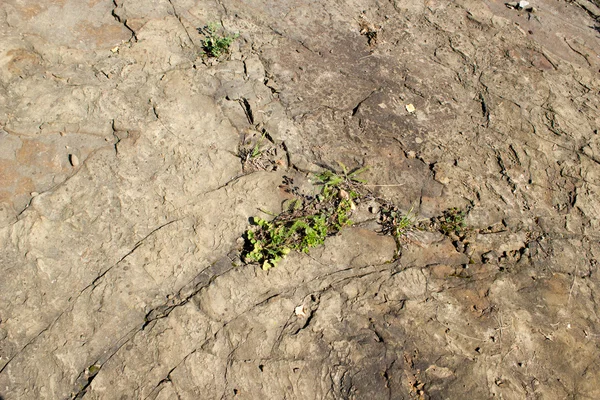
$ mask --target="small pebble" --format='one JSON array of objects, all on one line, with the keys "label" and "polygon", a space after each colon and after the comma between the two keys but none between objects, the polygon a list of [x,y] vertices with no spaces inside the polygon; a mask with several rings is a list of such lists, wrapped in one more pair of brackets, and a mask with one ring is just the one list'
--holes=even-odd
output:
[{"label": "small pebble", "polygon": [[75,167],[79,166],[80,163],[78,157],[74,154],[69,154],[69,161],[72,166]]},{"label": "small pebble", "polygon": [[305,313],[304,306],[302,305],[295,307],[295,309],[294,311],[296,316],[301,317],[305,317],[308,315]]},{"label": "small pebble", "polygon": [[455,241],[457,242],[454,242],[455,247],[458,252],[464,252],[465,247],[463,243],[459,241]]}]

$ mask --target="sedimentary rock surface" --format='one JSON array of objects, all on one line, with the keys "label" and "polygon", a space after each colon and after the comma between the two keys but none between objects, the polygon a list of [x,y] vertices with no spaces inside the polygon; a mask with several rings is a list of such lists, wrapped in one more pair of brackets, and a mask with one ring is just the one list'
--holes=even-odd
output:
[{"label": "sedimentary rock surface", "polygon": [[[600,279],[600,4],[596,1],[535,0],[527,8],[507,7],[504,1],[381,0],[297,1],[175,0],[3,0],[0,7],[0,398],[4,399],[484,399],[600,399]],[[403,233],[399,249],[394,238],[377,233],[376,209],[356,216],[356,222],[307,254],[293,253],[270,271],[240,262],[241,238],[252,216],[281,212],[291,182],[309,188],[311,173],[349,167],[369,166],[365,176],[371,195],[429,222],[453,207],[466,212],[464,234],[414,229]],[[239,34],[226,54],[214,59],[203,50],[207,25],[218,22],[228,34]],[[272,146],[266,161],[244,164],[244,147],[259,140]]]}]

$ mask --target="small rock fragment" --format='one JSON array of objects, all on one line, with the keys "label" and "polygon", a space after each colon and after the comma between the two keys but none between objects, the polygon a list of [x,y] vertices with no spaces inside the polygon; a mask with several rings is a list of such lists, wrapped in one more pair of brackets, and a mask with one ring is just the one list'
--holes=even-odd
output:
[{"label": "small rock fragment", "polygon": [[463,242],[459,241],[456,241],[452,244],[454,244],[457,251],[460,252],[464,252],[464,250],[465,246]]},{"label": "small rock fragment", "polygon": [[380,210],[380,206],[379,205],[375,203],[375,204],[369,207],[369,211],[373,214],[378,214]]},{"label": "small rock fragment", "polygon": [[525,8],[528,7],[530,3],[528,1],[522,0],[518,2],[509,2],[505,3],[506,7],[513,9],[521,10],[526,9],[526,11],[534,12],[533,6],[527,9]]},{"label": "small rock fragment", "polygon": [[488,251],[482,255],[482,261],[484,264],[488,264],[493,262],[497,262],[498,260],[498,256],[495,251]]},{"label": "small rock fragment", "polygon": [[79,166],[80,163],[78,157],[74,154],[69,154],[69,161],[72,166],[75,167]]},{"label": "small rock fragment", "polygon": [[304,306],[302,305],[298,306],[297,306],[294,311],[296,315],[296,316],[301,317],[306,317],[307,315],[304,310]]}]

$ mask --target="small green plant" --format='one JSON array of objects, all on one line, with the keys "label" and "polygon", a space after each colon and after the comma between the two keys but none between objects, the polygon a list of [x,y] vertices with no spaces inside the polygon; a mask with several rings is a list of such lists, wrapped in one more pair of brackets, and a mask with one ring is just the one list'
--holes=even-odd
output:
[{"label": "small green plant", "polygon": [[384,205],[380,213],[379,224],[382,226],[381,233],[390,235],[395,239],[397,247],[397,256],[399,256],[402,246],[401,239],[412,229],[413,229],[416,223],[416,216],[413,211],[412,207],[407,213],[403,213],[396,207],[392,205]]},{"label": "small green plant", "polygon": [[260,170],[267,171],[272,171],[277,170],[280,166],[284,166],[285,162],[282,158],[278,157],[278,151],[282,147],[273,142],[265,131],[260,136],[254,135],[247,140],[245,138],[239,147],[237,154],[241,161],[244,173]]},{"label": "small green plant", "polygon": [[239,34],[229,35],[219,33],[222,27],[220,24],[210,23],[203,28],[198,28],[199,32],[205,35],[205,37],[202,43],[202,48],[206,55],[210,57],[218,58],[224,53],[228,52],[231,45],[235,39],[239,37]]},{"label": "small green plant", "polygon": [[342,163],[338,161],[338,163],[342,169],[342,174],[338,174],[330,170],[326,170],[321,173],[316,175],[317,180],[325,187],[328,186],[337,186],[343,183],[347,185],[360,184],[366,183],[366,181],[362,179],[358,178],[358,176],[368,170],[368,167],[364,167],[355,169],[351,171]]},{"label": "small green plant", "polygon": [[253,159],[261,155],[262,154],[262,150],[260,148],[260,143],[256,143],[254,147],[252,149],[250,153],[249,151],[248,157]]},{"label": "small green plant", "polygon": [[246,146],[239,149],[238,155],[242,161],[243,164],[257,158],[263,154],[262,144],[265,137],[264,132],[252,147],[251,142],[244,144]]},{"label": "small green plant", "polygon": [[459,235],[462,233],[466,226],[465,221],[465,212],[460,210],[457,208],[451,208],[445,211],[444,211],[441,217],[439,217],[440,225],[440,230],[443,234],[448,235],[454,234]]},{"label": "small green plant", "polygon": [[256,217],[252,218],[253,225],[245,233],[246,245],[242,256],[246,263],[258,263],[266,270],[275,267],[291,250],[308,253],[310,249],[324,243],[326,237],[335,234],[345,227],[353,224],[350,217],[356,206],[354,202],[359,196],[358,182],[362,182],[357,177],[364,169],[354,171],[350,173],[343,166],[343,173],[339,175],[331,171],[326,171],[316,176],[317,181],[322,185],[320,193],[314,197],[309,196],[291,201],[287,209],[270,221]]}]

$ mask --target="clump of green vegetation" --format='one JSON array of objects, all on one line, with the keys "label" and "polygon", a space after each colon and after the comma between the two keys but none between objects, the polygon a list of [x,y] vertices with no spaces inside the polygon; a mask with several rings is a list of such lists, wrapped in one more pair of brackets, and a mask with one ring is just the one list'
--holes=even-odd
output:
[{"label": "clump of green vegetation", "polygon": [[445,211],[444,211],[441,217],[439,217],[440,226],[440,230],[443,234],[448,235],[454,234],[460,236],[463,232],[466,226],[465,221],[465,212],[456,208],[451,208]]},{"label": "clump of green vegetation", "polygon": [[399,237],[403,235],[415,225],[415,218],[412,207],[405,215],[396,206],[388,206],[388,208],[384,208],[381,212],[380,222],[383,226],[382,233],[389,234],[395,237]]},{"label": "clump of green vegetation", "polygon": [[[433,225],[426,227],[420,226],[412,207],[407,213],[392,204],[380,198],[374,198],[373,194],[366,188],[365,181],[359,177],[367,168],[358,168],[351,171],[340,162],[341,172],[326,170],[314,176],[316,185],[321,187],[316,195],[299,194],[297,186],[289,191],[298,197],[288,202],[283,212],[271,219],[252,217],[251,225],[244,234],[245,244],[240,258],[246,263],[256,263],[266,270],[274,267],[292,251],[308,253],[312,248],[323,244],[326,238],[353,224],[351,217],[357,203],[373,199],[378,205],[378,222],[381,227],[380,233],[394,237],[397,245],[397,258],[400,254],[406,237],[413,229],[438,229],[446,235],[461,235],[465,228],[465,212],[455,208],[445,211],[441,217],[436,217]],[[239,156],[246,161],[259,158],[262,150],[260,138],[256,144],[249,143]],[[292,179],[286,177],[286,185],[293,183]]]},{"label": "clump of green vegetation", "polygon": [[380,211],[379,223],[382,227],[380,233],[390,235],[395,239],[397,248],[397,256],[399,256],[402,246],[401,239],[411,230],[415,227],[416,221],[416,216],[414,213],[412,208],[406,213],[402,213],[395,205],[385,204]]},{"label": "clump of green vegetation", "polygon": [[276,219],[270,222],[260,218],[252,218],[256,226],[246,231],[246,238],[252,248],[245,256],[245,262],[259,262],[265,271],[275,266],[292,250],[308,252],[311,247],[317,246],[323,243],[329,231],[325,217],[320,215],[310,215],[293,219],[285,218]]},{"label": "clump of green vegetation", "polygon": [[318,184],[322,188],[316,196],[304,196],[291,202],[286,210],[270,221],[256,217],[252,218],[253,226],[245,232],[246,245],[242,257],[246,263],[259,263],[265,271],[275,266],[292,250],[308,253],[311,248],[323,244],[326,237],[337,233],[343,228],[353,224],[350,218],[352,211],[356,208],[354,201],[360,197],[360,185],[365,182],[357,177],[367,168],[350,171],[340,162],[343,171],[340,175],[331,171],[325,171],[315,176]]},{"label": "clump of green vegetation", "polygon": [[210,23],[203,28],[198,28],[199,33],[206,35],[202,43],[202,48],[206,55],[210,57],[218,58],[224,53],[228,52],[231,45],[235,39],[239,37],[239,34],[230,35],[221,33],[222,29],[222,25],[215,23]]}]

